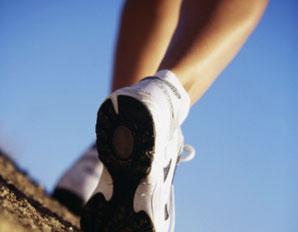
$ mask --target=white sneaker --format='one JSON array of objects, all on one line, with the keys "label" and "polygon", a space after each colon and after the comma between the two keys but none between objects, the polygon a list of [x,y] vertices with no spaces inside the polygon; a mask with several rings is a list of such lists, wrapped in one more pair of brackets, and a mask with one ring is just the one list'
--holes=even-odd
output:
[{"label": "white sneaker", "polygon": [[54,191],[52,196],[66,207],[75,214],[80,215],[82,208],[91,196],[98,183],[102,172],[103,166],[98,157],[98,153],[94,144],[68,169],[60,179],[55,187]]},{"label": "white sneaker", "polygon": [[[172,182],[177,165],[182,160],[190,160],[194,155],[194,149],[189,146],[184,146],[183,137],[178,120],[174,117],[175,113],[171,112],[172,108],[166,97],[157,97],[142,87],[145,82],[152,81],[148,78],[131,87],[125,88],[116,91],[109,96],[100,107],[96,127],[98,155],[105,166],[99,183],[93,195],[84,208],[81,219],[81,228],[86,232],[100,231],[115,232],[166,232],[174,229],[174,204]],[[190,157],[182,158],[183,150],[190,151]],[[154,80],[158,82],[163,80]]]}]

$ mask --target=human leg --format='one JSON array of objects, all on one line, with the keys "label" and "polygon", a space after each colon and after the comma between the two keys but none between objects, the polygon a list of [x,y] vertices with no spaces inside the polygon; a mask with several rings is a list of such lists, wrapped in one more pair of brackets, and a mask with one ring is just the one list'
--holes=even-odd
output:
[{"label": "human leg", "polygon": [[[135,83],[145,76],[153,75],[156,71],[164,54],[175,29],[178,20],[180,5],[181,1],[163,0],[147,0],[143,1],[135,0],[127,0],[124,5],[123,9],[116,50],[113,71],[112,91]],[[86,202],[96,187],[102,171],[102,164],[98,159],[98,155],[94,144],[63,174],[57,183],[53,192],[53,197],[69,208],[74,214],[80,214],[81,208]]]},{"label": "human leg", "polygon": [[144,77],[153,75],[156,71],[165,53],[178,22],[181,0],[147,0],[143,1],[135,0],[127,0],[124,5],[118,34],[118,38],[115,55],[113,73],[112,91],[134,84]]},{"label": "human leg", "polygon": [[250,1],[234,0],[184,0],[181,7],[179,22],[167,51],[159,67],[159,70],[168,69],[175,73],[190,96],[192,105],[200,98],[240,49],[248,37],[259,21],[264,11],[268,1],[266,0],[254,0]]},{"label": "human leg", "polygon": [[[197,1],[185,0],[182,5],[179,23],[166,54],[159,67],[160,72],[154,77],[148,78],[128,88],[121,89],[115,92],[104,102],[99,111],[97,125],[98,146],[99,154],[105,165],[104,180],[100,182],[96,192],[87,205],[85,213],[82,219],[82,228],[87,231],[166,231],[169,224],[169,203],[163,196],[171,200],[171,192],[170,187],[165,181],[171,181],[177,165],[181,159],[181,148],[183,144],[181,137],[180,126],[186,116],[190,106],[188,94],[192,104],[198,100],[240,48],[258,21],[266,5],[266,1],[250,1],[248,5],[239,0]],[[167,138],[160,142],[159,138]],[[145,148],[139,151],[135,148]],[[128,183],[126,187],[123,183]]]}]

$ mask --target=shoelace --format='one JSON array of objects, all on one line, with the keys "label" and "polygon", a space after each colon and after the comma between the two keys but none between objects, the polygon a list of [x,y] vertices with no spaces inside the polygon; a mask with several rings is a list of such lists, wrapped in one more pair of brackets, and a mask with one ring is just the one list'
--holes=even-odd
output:
[{"label": "shoelace", "polygon": [[[175,202],[174,189],[174,185],[172,185],[170,200],[171,202],[171,221],[170,228],[169,232],[174,232],[175,224]],[[179,163],[180,162],[187,162],[193,159],[195,155],[195,150],[191,145],[185,144],[183,148],[183,152],[188,152],[188,155],[186,156],[181,156]]]}]

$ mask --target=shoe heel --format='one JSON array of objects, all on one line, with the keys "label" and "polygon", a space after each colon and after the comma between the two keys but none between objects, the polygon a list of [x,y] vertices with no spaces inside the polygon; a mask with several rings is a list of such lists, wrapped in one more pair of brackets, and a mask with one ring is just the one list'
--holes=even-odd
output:
[{"label": "shoe heel", "polygon": [[135,213],[128,208],[127,205],[114,206],[116,205],[107,202],[102,194],[98,193],[91,198],[88,202],[84,208],[84,213],[81,219],[81,229],[85,232],[143,232],[156,232],[151,221],[147,214],[144,212]]},{"label": "shoe heel", "polygon": [[129,232],[155,232],[153,224],[148,215],[143,211],[136,213],[133,208],[133,202],[135,193],[138,186],[144,178],[146,178],[150,171],[153,158],[155,134],[152,117],[146,106],[139,101],[129,96],[118,96],[117,101],[118,108],[116,113],[111,99],[106,100],[99,109],[96,127],[98,155],[110,174],[113,181],[113,194],[110,200],[107,202],[102,193],[95,194],[88,202],[84,208],[81,220],[81,226],[84,232]]},{"label": "shoe heel", "polygon": [[133,178],[139,180],[145,177],[150,171],[153,156],[154,146],[154,137],[155,137],[152,117],[145,105],[139,101],[129,96],[118,96],[118,114],[116,111],[111,100],[109,99],[104,102],[100,108],[98,114],[98,118],[96,127],[97,141],[97,145],[99,157],[107,168],[113,179],[115,175],[120,172],[124,174],[133,176]]}]

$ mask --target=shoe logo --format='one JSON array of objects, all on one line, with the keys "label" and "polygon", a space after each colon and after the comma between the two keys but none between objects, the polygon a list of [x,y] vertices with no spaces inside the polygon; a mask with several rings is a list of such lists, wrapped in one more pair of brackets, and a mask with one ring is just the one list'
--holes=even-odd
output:
[{"label": "shoe logo", "polygon": [[165,182],[168,176],[172,161],[172,159],[171,159],[166,167],[163,168],[164,174],[164,182]]},{"label": "shoe logo", "polygon": [[175,96],[179,99],[181,99],[181,96],[176,87],[169,82],[158,77],[152,76],[151,77],[147,77],[142,80],[146,80],[151,79],[158,80],[164,83],[171,89]]}]

